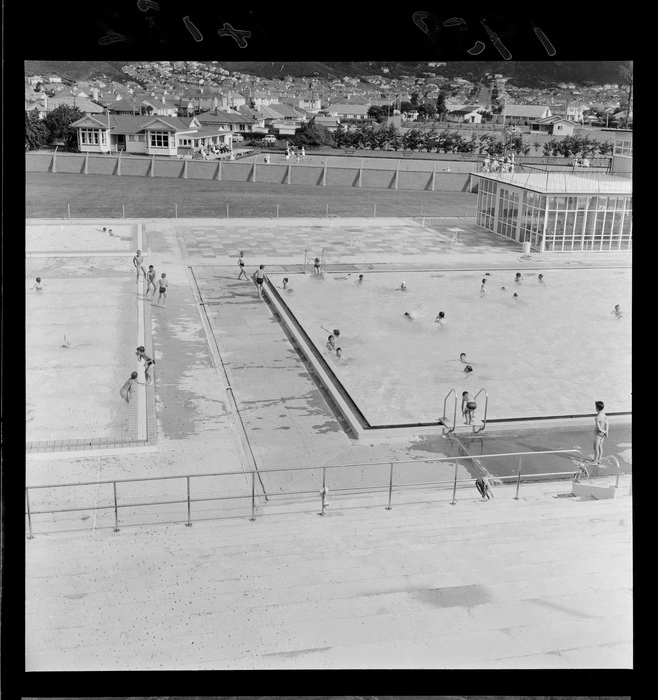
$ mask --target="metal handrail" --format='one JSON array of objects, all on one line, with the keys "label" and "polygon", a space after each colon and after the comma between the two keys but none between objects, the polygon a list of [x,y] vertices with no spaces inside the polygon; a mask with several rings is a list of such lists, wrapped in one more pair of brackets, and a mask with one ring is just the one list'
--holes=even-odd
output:
[{"label": "metal handrail", "polygon": [[447,414],[446,405],[448,398],[452,392],[455,394],[454,402],[454,406],[453,427],[447,432],[452,432],[456,427],[457,398],[456,390],[454,388],[449,391],[444,400],[443,418],[447,418]]},{"label": "metal handrail", "polygon": [[484,387],[478,391],[473,400],[476,401],[481,392],[485,392],[485,405],[484,412],[483,423],[482,427],[477,430],[474,428],[473,432],[476,433],[482,432],[486,427],[487,412],[488,404],[488,393]]},{"label": "metal handrail", "polygon": [[[106,480],[91,482],[78,482],[66,484],[51,484],[32,486],[26,486],[26,511],[29,532],[28,539],[33,539],[32,522],[32,515],[39,514],[108,509],[114,509],[115,517],[114,532],[119,531],[118,509],[124,507],[142,507],[167,504],[187,503],[188,518],[186,524],[191,527],[191,503],[196,502],[240,499],[249,498],[251,502],[251,521],[256,519],[255,477],[263,473],[256,470],[215,473],[193,474]],[[474,483],[475,479],[457,479],[459,462],[463,460],[476,461],[472,455],[466,456],[444,457],[416,460],[410,460],[334,465],[327,465],[320,467],[281,468],[267,471],[269,473],[315,471],[322,468],[322,487],[319,492],[321,499],[323,515],[327,504],[327,469],[351,469],[358,467],[390,465],[388,486],[382,485],[335,489],[336,492],[343,492],[388,490],[388,500],[387,511],[392,508],[392,495],[394,487],[394,470],[396,465],[418,464],[444,462],[455,462],[454,478],[448,481],[425,482],[397,484],[397,489],[401,490],[418,486],[452,484],[453,488],[452,506],[456,504],[456,484]],[[32,510],[30,505],[29,490],[52,488],[64,488],[80,486],[98,486],[102,484],[112,484],[113,503],[105,506],[91,506],[61,509]],[[156,501],[145,503],[119,503],[117,492],[117,484],[139,482],[163,481],[172,479],[185,479],[187,487],[187,498],[182,500]],[[190,480],[194,478],[240,475],[251,474],[251,493],[246,495],[191,498]],[[513,500],[518,500],[522,469],[522,457],[532,455],[563,454],[574,454],[578,456],[580,464],[576,470],[535,474],[530,473],[523,475],[527,478],[571,476],[574,480],[581,474],[582,465],[586,463],[581,451],[577,449],[533,451],[513,453],[503,453],[477,456],[477,460],[505,457],[519,457],[519,468],[516,476],[496,477],[497,480],[516,479],[516,493]],[[276,494],[284,496],[318,493],[317,489],[307,491],[283,492]],[[619,484],[620,468],[619,462],[612,454],[610,458],[616,463],[617,473],[616,488]]]}]

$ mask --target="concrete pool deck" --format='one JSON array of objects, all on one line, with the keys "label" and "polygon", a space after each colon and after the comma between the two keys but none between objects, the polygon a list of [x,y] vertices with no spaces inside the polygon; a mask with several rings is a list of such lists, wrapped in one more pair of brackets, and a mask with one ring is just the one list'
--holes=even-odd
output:
[{"label": "concrete pool deck", "polygon": [[[479,230],[470,220],[442,220],[431,229],[412,220],[169,220],[64,222],[28,221],[27,288],[39,274],[45,281],[44,299],[29,298],[27,309],[47,299],[51,286],[67,288],[73,280],[96,281],[101,296],[103,285],[135,281],[131,260],[137,242],[127,228],[123,247],[111,250],[99,236],[96,246],[82,229],[143,225],[145,262],[171,279],[166,309],[152,309],[149,332],[157,361],[151,445],[51,451],[42,448],[27,454],[27,485],[200,473],[280,468],[427,459],[459,453],[441,435],[399,439],[388,444],[358,444],[345,433],[340,420],[250,281],[227,284],[220,297],[213,292],[214,277],[230,264],[237,279],[237,254],[244,249],[249,274],[261,263],[299,269],[305,248],[318,255],[324,246],[332,265],[414,269],[508,269],[630,267],[630,254],[553,254],[524,258],[516,244]],[[27,544],[27,662],[29,668],[95,668],[105,654],[108,668],[167,668],[172,648],[157,631],[176,623],[184,608],[145,619],[144,629],[154,647],[150,660],[129,644],[124,655],[106,657],[118,635],[125,639],[135,632],[133,619],[121,613],[111,629],[100,611],[104,600],[114,612],[145,600],[137,572],[158,570],[170,546],[163,530],[130,528],[130,519],[114,541],[103,512],[93,506],[107,503],[107,492],[91,486],[80,494],[50,490],[36,496],[33,508],[91,506],[63,522],[47,515],[35,519],[35,539]],[[228,636],[233,613],[213,606],[205,593],[190,591],[197,613],[213,610],[214,640],[225,621],[224,652],[214,656],[207,645],[200,654],[186,653],[181,668],[250,668],[262,662],[273,668],[298,668],[305,658],[310,667],[341,667],[345,654],[311,651],[320,647],[349,648],[350,627],[346,625],[342,643],[338,626],[329,641],[302,634],[291,647],[247,624],[242,642],[233,648]],[[523,635],[514,638],[497,667],[531,664],[544,668],[572,663],[586,668],[595,656],[608,668],[629,663],[625,614],[599,616],[596,626],[577,614],[571,622],[544,617],[542,627],[556,626],[553,651],[535,649],[534,662],[528,658]],[[372,647],[366,657],[373,666],[390,664],[393,641],[409,665],[431,664],[430,655],[416,657],[424,631],[418,627],[396,636],[397,617],[376,632],[385,641]],[[441,545],[426,550],[427,560],[405,560],[403,552],[415,543],[427,524],[410,514],[394,544],[378,551],[387,559],[417,572],[441,558]],[[504,451],[560,448],[577,444],[590,454],[591,431],[588,426],[560,440],[544,430],[523,432],[507,440]],[[630,578],[629,544],[623,535],[616,574],[603,569],[588,584],[604,608],[612,586],[626,602]],[[293,572],[307,569],[303,552],[293,553],[291,533],[304,529],[297,515],[278,515],[283,529],[262,524],[281,535],[276,564]],[[275,605],[279,594],[287,601],[275,626],[294,620],[305,591],[287,583],[268,594],[268,605]],[[469,667],[468,641],[487,639],[485,618],[477,615],[463,633],[462,657],[447,655],[444,667]],[[630,430],[622,427],[612,430],[603,453],[619,456],[624,472],[630,471]],[[321,609],[326,602],[326,619],[337,621],[351,608],[349,601],[328,603],[334,584],[314,588]],[[236,573],[231,608],[239,618],[254,607],[240,602],[241,591],[262,592],[263,579],[255,587]],[[99,544],[138,564],[125,581],[111,555],[102,562],[90,550]],[[104,411],[121,404],[117,385],[97,388],[91,410]],[[316,488],[293,472],[287,477],[263,475],[266,489]],[[251,491],[247,478],[233,475],[211,490],[243,496]],[[523,530],[543,507],[549,512],[559,501],[540,495],[519,521]],[[206,529],[193,549],[201,558],[216,534],[211,523],[184,531],[189,535]],[[595,543],[586,539],[564,553],[564,567],[579,561]],[[119,319],[108,319],[107,343],[123,346]],[[612,517],[624,500],[581,504]],[[79,295],[80,312],[93,316],[98,298],[91,292]],[[104,575],[105,566],[114,566],[115,580],[102,587],[86,574]],[[168,495],[169,487],[135,487],[134,496]],[[377,526],[365,510],[351,537]],[[451,614],[460,615],[472,608],[468,597],[457,596]],[[189,640],[211,640],[192,616]],[[432,471],[432,478],[452,478],[454,464],[447,462]],[[348,533],[339,529],[329,558],[340,571],[338,541]],[[530,570],[518,572],[527,596],[534,578]],[[356,486],[364,479],[364,467],[339,486]],[[170,581],[152,597],[152,612],[166,596]],[[362,575],[367,588],[382,572],[376,566]],[[238,547],[245,523],[236,520],[231,532]],[[259,558],[256,542],[243,553],[254,564]],[[422,577],[412,582],[415,590],[436,589]],[[453,243],[448,228],[463,228],[462,243]],[[71,628],[63,620],[70,613],[86,619]],[[317,552],[322,536],[314,526],[315,538],[306,545]],[[247,560],[236,557],[233,564],[247,575]],[[508,600],[522,600],[519,587],[511,587]],[[58,582],[50,595],[39,581]],[[85,529],[86,533],[54,534],[63,529]],[[503,606],[497,611],[501,625],[509,613]],[[472,554],[484,567],[484,549]],[[459,477],[471,477],[468,467],[459,467]],[[50,620],[41,610],[46,603],[54,615]],[[79,392],[73,386],[68,400],[76,401]],[[564,529],[574,511],[565,511]],[[122,584],[122,602],[113,596]],[[420,466],[413,478],[426,478]],[[445,506],[446,519],[457,512]],[[259,643],[250,653],[249,638]],[[340,522],[337,511],[328,522]]]}]

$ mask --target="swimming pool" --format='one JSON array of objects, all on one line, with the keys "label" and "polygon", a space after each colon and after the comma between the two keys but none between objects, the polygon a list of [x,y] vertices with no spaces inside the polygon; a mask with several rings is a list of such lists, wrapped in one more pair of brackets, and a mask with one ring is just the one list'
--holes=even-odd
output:
[{"label": "swimming pool", "polygon": [[[497,420],[593,414],[595,400],[603,400],[609,413],[631,411],[631,271],[626,269],[542,270],[544,282],[538,282],[538,271],[525,271],[521,284],[514,281],[515,270],[382,273],[366,272],[360,285],[357,274],[289,275],[289,292],[281,290],[282,275],[269,275],[284,301],[371,425],[410,424],[436,422],[442,416],[444,396],[452,389],[473,394],[484,387],[489,395],[488,418]],[[326,348],[327,335],[337,327],[341,332],[338,344],[344,353],[340,359]],[[464,352],[474,371],[467,376],[458,355]],[[434,323],[439,310],[446,313],[446,325]],[[616,303],[622,307],[623,317],[619,320],[611,313]],[[481,279],[486,279],[487,294],[480,296]],[[406,282],[407,292],[399,290],[402,281]],[[413,314],[412,321],[404,317],[405,311]],[[482,403],[475,417],[481,419]]]}]

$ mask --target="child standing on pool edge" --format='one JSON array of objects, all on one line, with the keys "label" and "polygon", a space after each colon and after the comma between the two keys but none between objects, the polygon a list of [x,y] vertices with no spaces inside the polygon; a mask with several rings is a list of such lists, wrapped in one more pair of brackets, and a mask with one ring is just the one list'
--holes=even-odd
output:
[{"label": "child standing on pool edge", "polygon": [[465,419],[465,424],[470,425],[473,423],[473,415],[478,405],[472,399],[467,391],[462,392],[462,402],[461,407],[462,413]]},{"label": "child standing on pool edge", "polygon": [[238,276],[238,280],[244,275],[245,280],[249,281],[248,280],[248,276],[246,275],[244,257],[244,252],[240,250],[240,255],[238,260],[238,264],[240,271],[239,275]]}]

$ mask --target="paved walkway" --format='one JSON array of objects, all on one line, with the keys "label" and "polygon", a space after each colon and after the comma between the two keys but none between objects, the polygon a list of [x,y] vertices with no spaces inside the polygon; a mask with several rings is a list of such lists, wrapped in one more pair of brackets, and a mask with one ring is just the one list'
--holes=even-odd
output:
[{"label": "paved walkway", "polygon": [[[629,254],[522,257],[517,245],[478,230],[470,220],[440,220],[431,231],[413,220],[335,220],[255,221],[251,231],[247,221],[169,220],[77,222],[55,231],[51,221],[29,221],[26,288],[38,274],[56,286],[75,279],[98,280],[100,293],[135,277],[131,261],[136,242],[128,227],[121,248],[109,249],[99,230],[143,223],[145,261],[170,279],[166,310],[153,308],[146,328],[157,361],[151,446],[31,452],[27,457],[27,485],[90,481],[89,488],[31,491],[31,508],[84,508],[64,515],[33,517],[36,538],[28,543],[27,665],[31,668],[170,668],[173,640],[183,629],[190,629],[180,662],[186,668],[290,667],[305,663],[336,667],[348,662],[387,666],[395,654],[402,665],[430,665],[435,657],[446,667],[469,666],[469,658],[449,654],[444,640],[430,654],[417,602],[399,609],[416,615],[416,628],[393,616],[382,627],[375,618],[364,637],[342,619],[372,599],[368,595],[324,605],[332,596],[308,597],[337,571],[352,563],[345,556],[345,542],[368,544],[378,527],[369,510],[354,510],[356,521],[337,511],[327,520],[280,514],[256,523],[231,520],[185,528],[175,525],[133,529],[133,523],[165,522],[172,508],[178,520],[186,518],[185,505],[138,510],[127,505],[159,497],[169,501],[185,497],[185,481],[145,482],[119,485],[121,532],[112,534],[113,514],[111,489],[102,480],[235,471],[332,464],[384,462],[456,455],[458,447],[437,435],[372,444],[351,439],[266,305],[258,301],[251,282],[226,282],[220,305],[208,290],[219,266],[231,265],[237,278],[236,255],[244,249],[249,273],[261,262],[300,269],[304,249],[327,252],[337,266],[477,268],[516,269],[606,265],[629,267]],[[600,620],[588,607],[587,617],[544,618],[544,629],[564,629],[550,636],[554,650],[526,645],[523,634],[498,667],[527,655],[536,666],[591,665],[594,654],[584,650],[597,645],[600,665],[626,664],[629,657],[625,620],[607,613]],[[374,591],[389,566],[422,578],[425,564],[444,556],[420,506],[407,506],[408,521],[382,530],[374,566],[359,565],[360,590]],[[319,469],[284,477],[262,473],[263,484],[270,494],[293,488],[317,492]],[[209,479],[196,494],[249,496],[251,481],[241,475]],[[327,632],[326,636],[293,627],[278,640],[275,631],[300,618],[286,616],[309,600]],[[491,637],[485,618],[475,617],[468,627],[474,665],[490,663],[474,640],[495,649],[501,633]],[[486,539],[479,535],[471,557],[454,566],[474,565],[479,572],[468,586],[489,583]],[[386,480],[363,466],[330,483],[333,489]],[[625,470],[630,469],[630,439],[627,429],[612,433],[606,451],[619,455]],[[454,463],[437,467],[416,466],[409,476],[415,480],[452,478]],[[257,597],[266,593],[270,611],[282,604],[289,611],[260,628]],[[617,521],[623,499],[582,505]],[[221,562],[234,562],[219,575],[213,553],[218,538],[236,546]],[[117,386],[98,387],[98,406],[115,406],[120,400]],[[248,508],[226,500],[203,514],[248,514]],[[517,437],[522,444],[553,448],[545,430]],[[589,521],[570,521],[574,511],[567,509],[557,530],[581,533]],[[168,609],[163,605],[182,581],[198,586]],[[628,610],[609,605],[601,578],[588,578],[604,610]],[[578,551],[569,547],[564,560],[574,566],[595,543],[587,540]],[[213,592],[223,590],[221,580],[232,580],[231,596],[216,607]],[[555,443],[589,445],[590,429]],[[469,597],[458,595],[452,614],[469,616]],[[452,521],[455,508],[444,506],[452,530],[470,532],[468,522]],[[525,531],[537,517],[533,506],[513,529]],[[466,585],[458,582],[429,583],[424,579],[413,590]],[[509,608],[498,608],[499,622],[517,623]],[[316,529],[324,523],[347,523],[330,535]],[[538,503],[549,512],[565,502],[551,497]],[[423,540],[428,548],[420,559],[406,557]],[[448,228],[464,228],[463,243],[453,243]],[[97,298],[91,293],[80,298],[90,314]],[[537,576],[519,572],[526,593]],[[266,536],[260,545],[246,536],[256,528]],[[622,590],[628,589],[629,566],[622,565]],[[295,507],[272,498],[263,508]],[[213,636],[221,628],[227,634],[218,647]],[[291,579],[273,585],[284,570],[291,573]],[[361,243],[360,237],[377,237],[378,245]],[[339,636],[339,629],[353,632],[351,642]],[[108,623],[110,611],[118,616],[116,627]],[[256,607],[241,607],[239,600],[250,600]],[[121,320],[103,315],[110,327]],[[459,467],[459,476],[472,476],[467,468]],[[318,579],[302,579],[316,568]],[[593,555],[600,568],[609,560]],[[165,560],[182,562],[172,570]],[[246,636],[237,636],[238,619]],[[628,554],[630,544],[616,545]],[[314,618],[309,608],[301,619]],[[297,540],[308,529],[308,540]]]},{"label": "paved walkway", "polygon": [[293,515],[267,507],[270,514],[256,520],[196,521],[191,529],[179,524],[38,537],[27,545],[26,665],[28,670],[162,670],[388,668],[433,669],[632,668],[631,501],[627,495],[603,502],[557,497],[568,493],[569,485],[526,486],[520,501],[512,500],[513,488],[497,489],[496,500],[483,503],[471,489],[452,507],[447,493],[416,493],[415,504],[396,506],[389,512],[371,499],[335,499],[324,518],[317,517],[317,500]]}]

